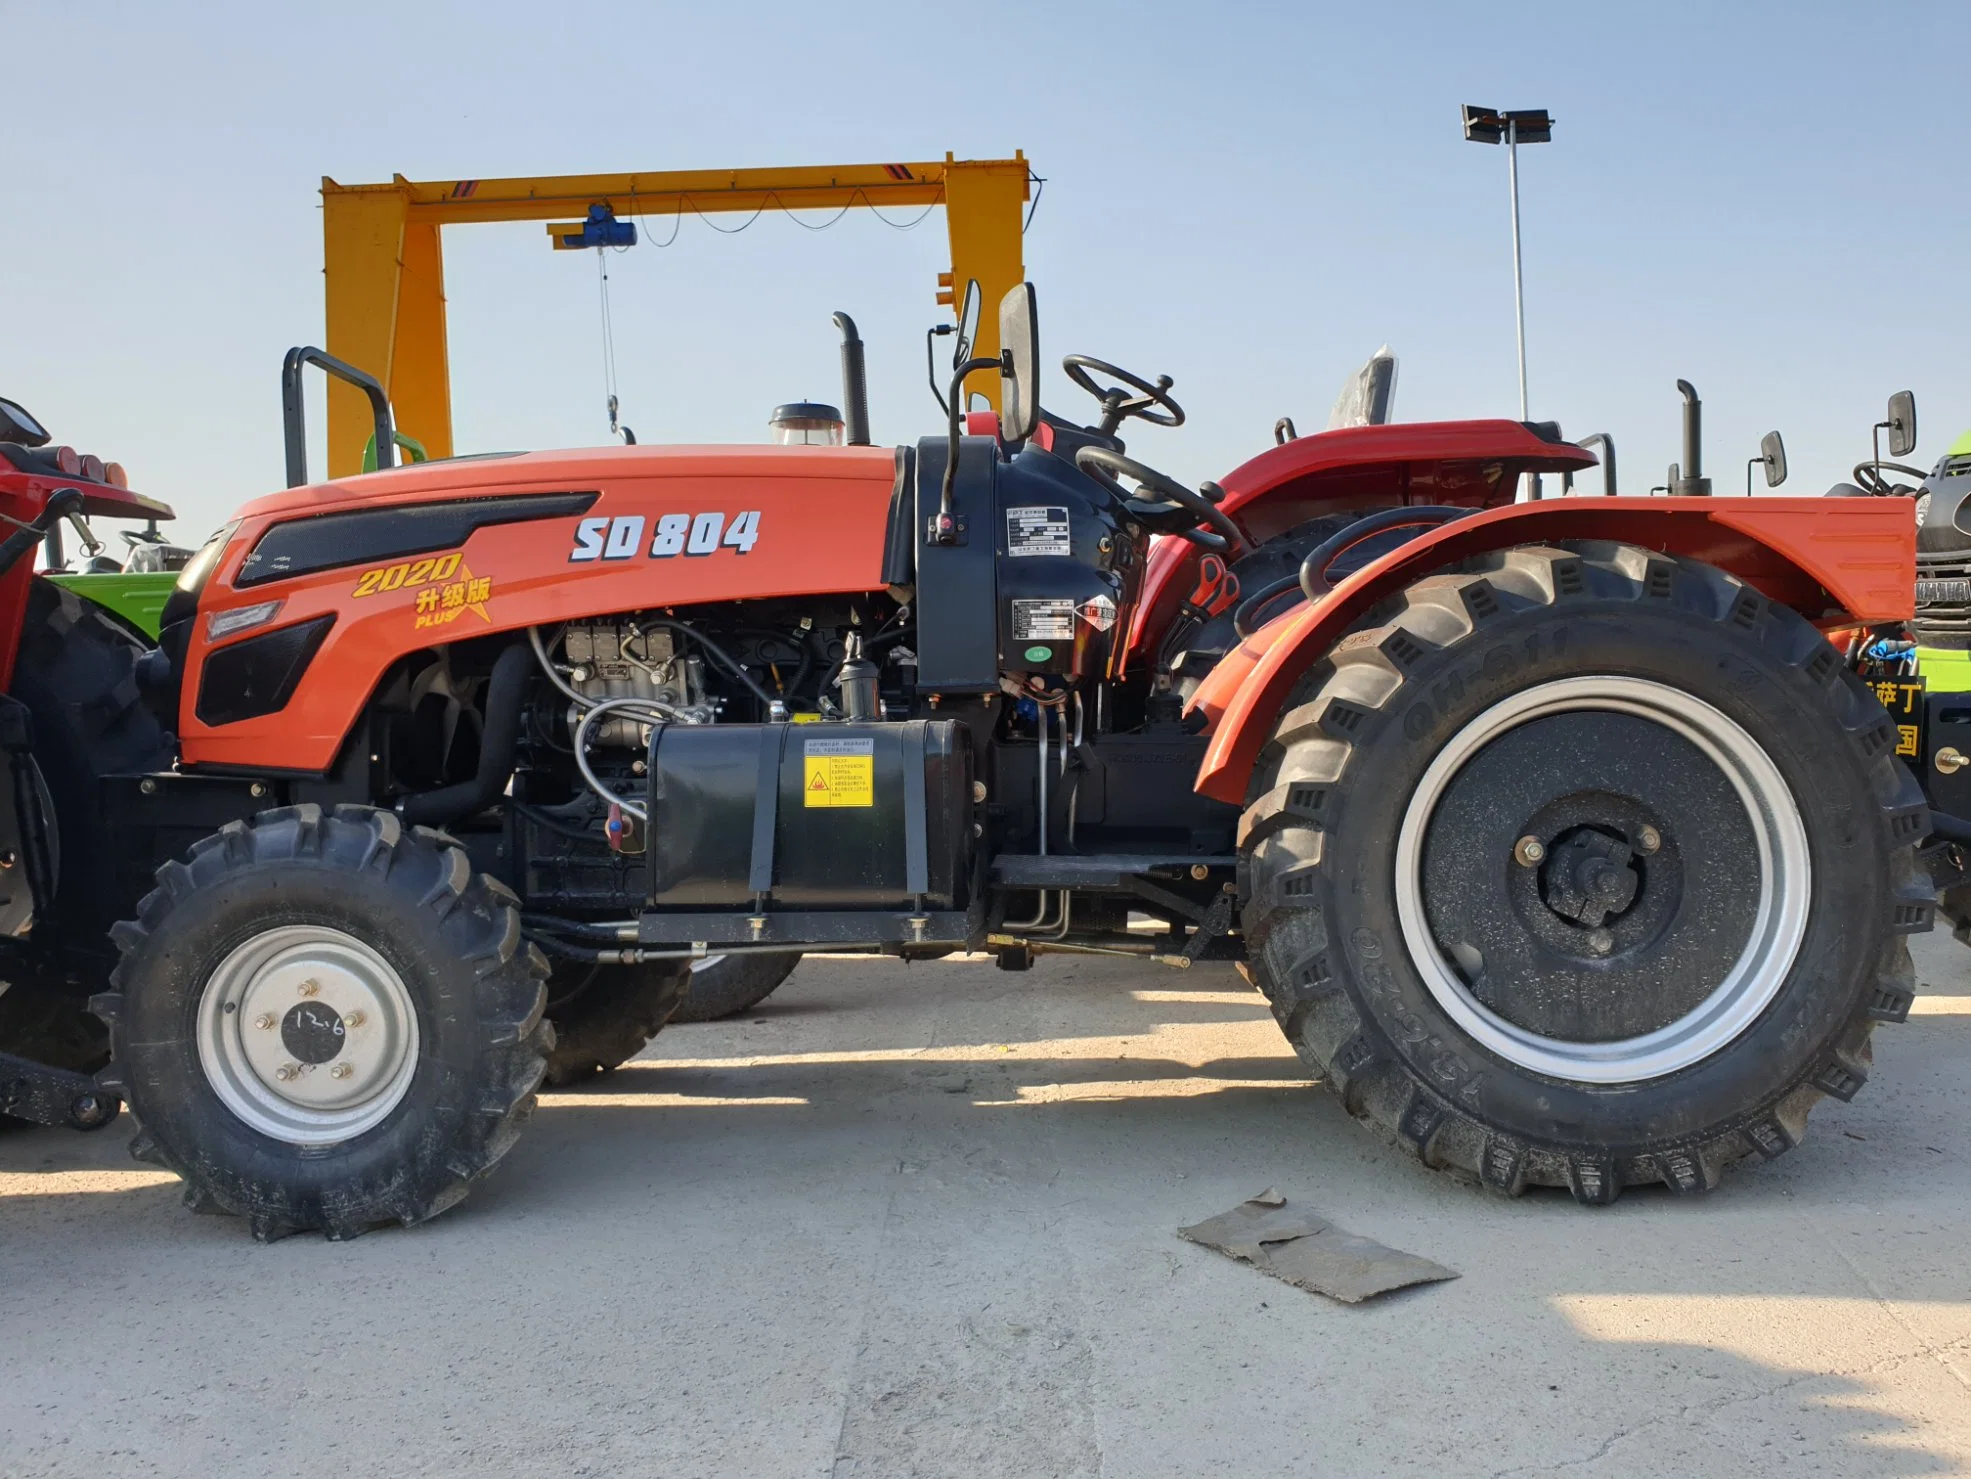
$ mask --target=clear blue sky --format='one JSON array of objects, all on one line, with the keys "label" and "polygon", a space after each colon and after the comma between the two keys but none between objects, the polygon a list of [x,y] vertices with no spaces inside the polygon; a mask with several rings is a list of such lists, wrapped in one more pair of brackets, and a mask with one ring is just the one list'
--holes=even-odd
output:
[{"label": "clear blue sky", "polygon": [[[1532,410],[1576,435],[1614,433],[1627,491],[1643,491],[1676,454],[1677,375],[1706,396],[1708,469],[1731,490],[1767,428],[1786,432],[1798,493],[1847,475],[1892,390],[1917,391],[1925,465],[1971,420],[1971,189],[1961,67],[1971,50],[1971,4],[1328,5],[694,5],[60,4],[4,0],[7,228],[0,235],[0,392],[24,400],[67,442],[126,462],[137,485],[177,502],[191,536],[281,480],[277,366],[286,347],[322,337],[319,181],[819,163],[1026,153],[1048,183],[1026,243],[1049,359],[1074,349],[1175,378],[1191,424],[1135,438],[1133,450],[1187,478],[1216,476],[1267,444],[1276,416],[1319,427],[1344,375],[1386,340],[1401,356],[1400,420],[1516,412],[1504,153],[1461,141],[1459,103],[1552,109],[1556,142],[1522,153]],[[904,233],[859,212],[820,234],[771,216],[736,237],[687,219],[674,245],[612,257],[623,414],[646,441],[754,441],[776,401],[838,394],[831,309],[850,310],[869,341],[875,438],[899,442],[935,430],[921,349],[946,251],[941,214]],[[447,231],[456,426],[461,450],[597,443],[604,433],[593,256],[551,252],[534,223]],[[1055,368],[1043,393],[1061,411],[1082,409]]]}]

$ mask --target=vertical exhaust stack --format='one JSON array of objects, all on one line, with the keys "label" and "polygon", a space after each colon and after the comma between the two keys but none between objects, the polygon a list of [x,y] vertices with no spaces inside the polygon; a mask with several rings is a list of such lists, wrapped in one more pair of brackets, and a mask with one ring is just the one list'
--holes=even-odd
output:
[{"label": "vertical exhaust stack", "polygon": [[843,401],[845,416],[845,440],[848,445],[867,446],[871,442],[868,416],[864,346],[853,319],[843,311],[833,314],[833,322],[843,335],[842,349]]},{"label": "vertical exhaust stack", "polygon": [[1671,476],[1669,492],[1674,496],[1709,496],[1712,491],[1710,480],[1701,475],[1701,402],[1695,389],[1688,381],[1680,379],[1675,383],[1684,400],[1682,454],[1681,470]]}]

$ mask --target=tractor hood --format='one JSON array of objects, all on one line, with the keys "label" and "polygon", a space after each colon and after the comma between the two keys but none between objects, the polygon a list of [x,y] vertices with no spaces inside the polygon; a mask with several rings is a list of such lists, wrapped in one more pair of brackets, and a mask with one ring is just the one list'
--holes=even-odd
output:
[{"label": "tractor hood", "polygon": [[892,478],[895,453],[882,447],[748,445],[632,446],[471,455],[410,465],[288,489],[253,500],[237,510],[237,519],[304,517],[354,508],[486,497],[489,493],[604,489],[609,483],[662,479],[745,478],[775,482],[844,479],[862,481]]}]

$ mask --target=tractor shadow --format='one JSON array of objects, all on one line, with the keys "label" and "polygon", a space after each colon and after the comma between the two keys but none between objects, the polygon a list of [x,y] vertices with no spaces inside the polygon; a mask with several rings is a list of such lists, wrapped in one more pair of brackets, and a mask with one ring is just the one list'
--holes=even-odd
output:
[{"label": "tractor shadow", "polygon": [[[919,1474],[1518,1473],[1931,1475],[1971,1467],[1971,1258],[1960,1232],[1971,1215],[1971,1091],[1959,1086],[1971,1034],[1971,975],[1941,956],[1935,1007],[1879,1035],[1875,1081],[1851,1104],[1824,1103],[1805,1146],[1696,1200],[1633,1190],[1611,1209],[1579,1209],[1562,1193],[1506,1200],[1426,1171],[1357,1127],[1286,1049],[1263,1004],[1230,970],[1048,961],[1021,975],[976,962],[807,961],[779,994],[737,1021],[667,1029],[639,1061],[572,1092],[549,1094],[500,1172],[431,1226],[332,1246],[307,1237],[259,1248],[232,1219],[189,1217],[169,1181],[126,1159],[129,1120],[100,1134],[0,1133],[0,1260],[13,1345],[0,1352],[0,1427],[13,1473],[57,1473],[200,1426],[198,1391],[286,1378],[368,1402],[366,1431],[341,1434],[348,1463],[465,1474],[473,1464],[420,1424],[413,1380],[384,1372],[448,1370],[452,1384],[519,1402],[539,1459],[602,1464],[597,1472]],[[1173,1234],[1269,1185],[1347,1228],[1450,1265],[1463,1277],[1351,1309],[1276,1283]],[[93,1387],[121,1399],[115,1425],[79,1435],[50,1428],[50,1384],[82,1359]],[[566,1409],[548,1389],[516,1397],[508,1366],[516,1349],[581,1361],[582,1402]],[[352,1286],[367,1291],[362,1337],[301,1342],[293,1331],[335,1327]],[[481,1317],[497,1288],[500,1341],[462,1352],[449,1333]],[[269,1416],[264,1437],[293,1446],[311,1420],[299,1409]],[[143,1302],[91,1297],[103,1267]],[[636,1411],[640,1441],[593,1415]],[[159,1361],[191,1331],[198,1360]]]}]

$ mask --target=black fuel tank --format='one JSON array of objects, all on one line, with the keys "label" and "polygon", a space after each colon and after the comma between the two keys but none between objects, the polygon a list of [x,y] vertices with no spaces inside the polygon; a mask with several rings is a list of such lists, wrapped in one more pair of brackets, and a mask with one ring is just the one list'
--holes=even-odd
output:
[{"label": "black fuel tank", "polygon": [[973,757],[967,728],[955,720],[903,722],[664,725],[654,731],[648,753],[650,907],[658,911],[964,909],[971,870]]}]

